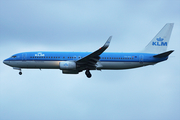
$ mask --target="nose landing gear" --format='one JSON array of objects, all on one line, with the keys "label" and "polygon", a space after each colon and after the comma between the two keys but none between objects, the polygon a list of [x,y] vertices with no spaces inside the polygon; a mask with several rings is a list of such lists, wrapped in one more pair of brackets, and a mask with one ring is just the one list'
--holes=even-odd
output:
[{"label": "nose landing gear", "polygon": [[15,67],[13,67],[13,69],[21,71],[19,73],[19,75],[22,75],[21,68]]},{"label": "nose landing gear", "polygon": [[88,71],[87,69],[85,73],[88,78],[91,78],[92,76],[89,70]]}]

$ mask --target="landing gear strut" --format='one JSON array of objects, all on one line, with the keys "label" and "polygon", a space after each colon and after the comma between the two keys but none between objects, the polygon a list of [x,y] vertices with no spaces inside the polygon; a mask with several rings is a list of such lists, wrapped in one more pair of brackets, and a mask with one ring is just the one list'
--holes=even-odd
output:
[{"label": "landing gear strut", "polygon": [[92,76],[89,70],[85,70],[87,71],[85,73],[88,78],[92,78],[90,77]]},{"label": "landing gear strut", "polygon": [[19,75],[22,75],[22,73],[20,69]]}]

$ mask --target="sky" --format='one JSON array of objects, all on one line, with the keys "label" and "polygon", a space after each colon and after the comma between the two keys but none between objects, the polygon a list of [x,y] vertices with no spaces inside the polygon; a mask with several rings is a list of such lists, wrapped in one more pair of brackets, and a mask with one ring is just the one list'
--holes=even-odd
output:
[{"label": "sky", "polygon": [[[180,0],[174,0],[107,0],[103,1],[91,0],[87,1],[79,0],[30,0],[0,0],[0,62],[0,120],[179,120],[180,118],[180,55],[180,17],[179,13],[180,9]],[[62,71],[58,69],[54,70],[22,69],[23,75],[19,75],[17,70],[14,70],[10,67],[3,64],[3,60],[17,53],[31,51],[68,51],[93,52],[103,45],[109,36],[113,36],[111,43],[106,52],[136,52],[142,50],[161,29],[167,23],[174,23],[174,26],[168,48],[168,50],[175,50],[170,56],[168,60],[152,66],[148,66],[134,69],[124,70],[112,70],[92,71],[92,78],[88,79],[83,72],[76,75],[70,75],[62,74]]]}]

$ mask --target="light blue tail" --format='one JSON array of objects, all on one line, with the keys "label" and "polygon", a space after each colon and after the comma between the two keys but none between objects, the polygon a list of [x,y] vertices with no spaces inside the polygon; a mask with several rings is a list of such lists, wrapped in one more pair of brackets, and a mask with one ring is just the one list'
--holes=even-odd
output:
[{"label": "light blue tail", "polygon": [[147,53],[158,53],[156,54],[166,52],[168,44],[169,44],[169,41],[173,27],[174,23],[167,23],[160,31],[150,42],[144,49],[142,52]]}]

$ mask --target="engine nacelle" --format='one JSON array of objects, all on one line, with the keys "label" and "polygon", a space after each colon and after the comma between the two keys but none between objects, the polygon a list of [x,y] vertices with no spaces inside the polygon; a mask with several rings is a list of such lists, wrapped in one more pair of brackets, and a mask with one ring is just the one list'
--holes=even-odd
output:
[{"label": "engine nacelle", "polygon": [[76,70],[76,63],[73,61],[63,61],[59,63],[61,71],[62,70]]}]

